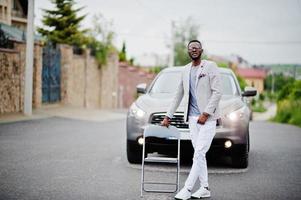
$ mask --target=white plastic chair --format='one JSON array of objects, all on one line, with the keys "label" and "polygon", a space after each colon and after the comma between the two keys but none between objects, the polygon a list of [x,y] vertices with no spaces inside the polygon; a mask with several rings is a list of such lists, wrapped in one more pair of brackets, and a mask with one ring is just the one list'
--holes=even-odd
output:
[{"label": "white plastic chair", "polygon": [[[143,197],[143,191],[146,192],[169,193],[171,193],[178,192],[179,188],[179,184],[180,164],[180,141],[181,135],[177,128],[173,126],[166,127],[157,125],[149,125],[145,127],[143,136],[144,140],[143,145],[142,160],[141,181],[141,197]],[[145,176],[144,171],[146,162],[147,163],[161,163],[176,164],[177,168],[176,182],[175,183],[163,182],[146,182],[145,180]],[[149,156],[144,153],[147,152],[146,148],[147,138],[149,137],[153,137],[178,140],[177,141],[177,157],[147,157]],[[175,189],[173,190],[153,190],[145,189],[144,185],[175,185]]]}]

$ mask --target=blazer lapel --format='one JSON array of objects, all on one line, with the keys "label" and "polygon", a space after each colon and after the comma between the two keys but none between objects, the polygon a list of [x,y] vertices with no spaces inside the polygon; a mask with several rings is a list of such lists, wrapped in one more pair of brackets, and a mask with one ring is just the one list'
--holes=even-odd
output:
[{"label": "blazer lapel", "polygon": [[206,69],[205,60],[202,60],[199,68],[198,69],[196,79],[195,83],[196,81],[195,88],[196,88],[198,84],[199,79],[199,75],[200,76],[202,72],[203,75],[206,71]]},{"label": "blazer lapel", "polygon": [[190,82],[188,81],[190,81],[190,77],[191,63],[190,63],[186,65],[183,79],[183,83],[185,84],[185,90],[183,91],[188,91],[189,94],[189,86]]}]

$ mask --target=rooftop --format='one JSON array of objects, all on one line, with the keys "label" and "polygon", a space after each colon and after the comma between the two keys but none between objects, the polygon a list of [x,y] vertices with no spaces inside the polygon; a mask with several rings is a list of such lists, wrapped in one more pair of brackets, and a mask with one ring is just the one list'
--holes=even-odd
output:
[{"label": "rooftop", "polygon": [[[21,41],[25,41],[26,39],[26,32],[19,29],[13,26],[8,25],[0,22],[0,28],[5,34],[5,35],[9,37],[9,39],[14,40]],[[42,39],[41,36],[35,34],[34,39],[36,40],[40,40]]]},{"label": "rooftop", "polygon": [[248,68],[237,68],[237,74],[244,78],[257,78],[264,79],[266,76],[266,71],[262,69]]}]

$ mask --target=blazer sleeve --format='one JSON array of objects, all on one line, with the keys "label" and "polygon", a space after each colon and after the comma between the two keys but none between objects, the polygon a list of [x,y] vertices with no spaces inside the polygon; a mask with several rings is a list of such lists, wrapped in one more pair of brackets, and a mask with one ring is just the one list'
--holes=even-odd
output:
[{"label": "blazer sleeve", "polygon": [[182,72],[182,76],[179,84],[175,95],[171,104],[166,115],[167,117],[172,118],[173,116],[173,115],[177,109],[182,99],[184,94],[183,79],[183,74]]},{"label": "blazer sleeve", "polygon": [[215,111],[219,105],[219,101],[220,101],[222,95],[221,90],[221,82],[220,73],[218,69],[218,66],[214,63],[210,66],[211,68],[209,76],[210,88],[212,92],[212,94],[209,100],[207,105],[204,110],[204,112],[208,113],[209,115],[213,115]]}]

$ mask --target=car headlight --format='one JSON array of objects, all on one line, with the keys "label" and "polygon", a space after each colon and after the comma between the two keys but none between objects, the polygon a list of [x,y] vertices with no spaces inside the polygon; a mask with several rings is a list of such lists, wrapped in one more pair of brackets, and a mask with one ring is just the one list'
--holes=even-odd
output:
[{"label": "car headlight", "polygon": [[226,118],[231,120],[232,121],[236,121],[243,118],[244,116],[244,110],[245,108],[243,107],[239,109],[228,114],[226,114]]},{"label": "car headlight", "polygon": [[135,104],[137,103],[133,103],[130,109],[130,114],[131,114],[139,118],[140,118],[144,117],[146,113]]}]

